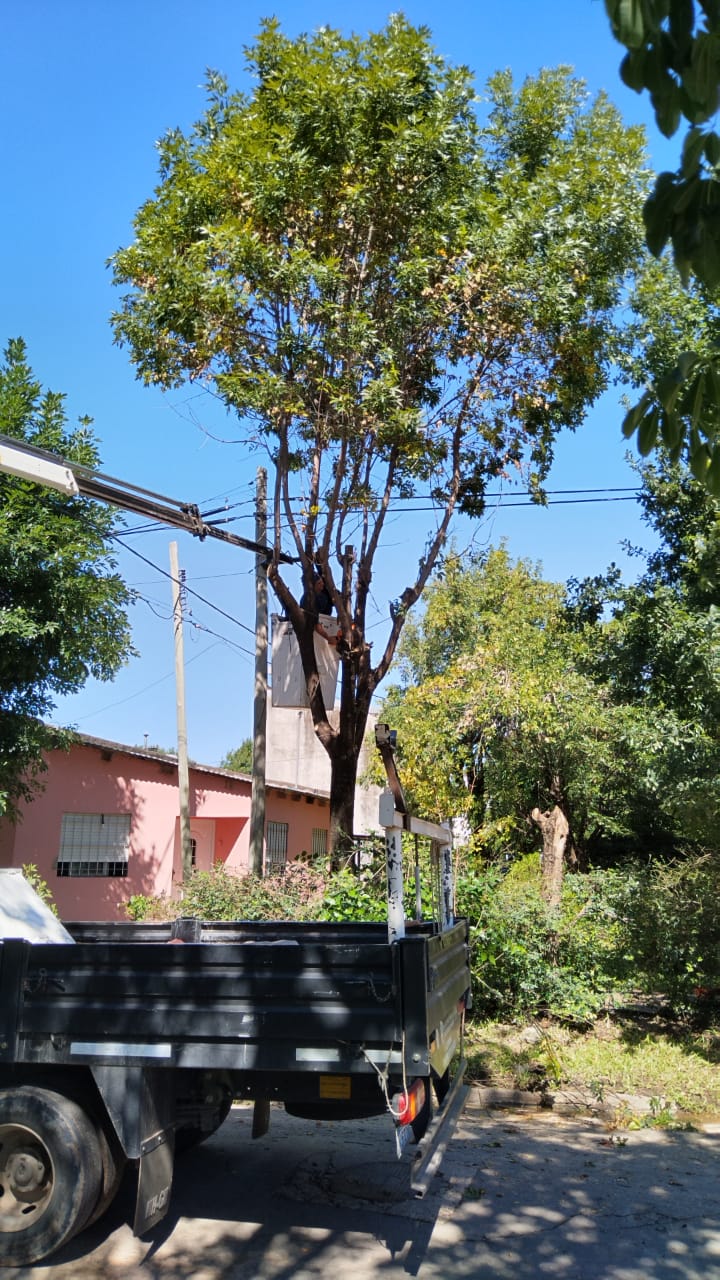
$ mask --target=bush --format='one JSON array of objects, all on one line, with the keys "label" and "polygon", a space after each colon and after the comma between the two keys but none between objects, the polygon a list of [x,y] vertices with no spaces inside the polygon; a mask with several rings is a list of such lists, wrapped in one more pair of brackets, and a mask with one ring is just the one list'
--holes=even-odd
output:
[{"label": "bush", "polygon": [[566,876],[560,909],[550,912],[540,897],[540,867],[538,855],[529,855],[505,872],[495,864],[482,868],[458,881],[458,913],[467,915],[471,923],[472,967],[475,1009],[483,1016],[512,1020],[545,1013],[576,1022],[592,1020],[611,992],[635,977],[623,956],[624,941],[616,903],[625,885],[621,873],[607,872]]},{"label": "bush", "polygon": [[24,878],[30,884],[34,891],[55,916],[59,915],[53,896],[51,888],[46,881],[40,874],[35,864],[23,864],[21,870]]},{"label": "bush", "polygon": [[283,871],[264,877],[230,872],[219,862],[209,871],[194,871],[184,890],[182,899],[172,900],[136,895],[129,900],[125,911],[135,921],[173,918],[182,915],[208,920],[320,920],[324,921],[381,920],[385,915],[384,889],[378,886],[377,877],[370,872],[363,872],[358,876],[348,870],[331,875],[320,868],[299,861],[288,863]]},{"label": "bush", "polygon": [[591,1019],[613,994],[629,990],[664,994],[679,1013],[695,1007],[698,990],[713,990],[720,986],[720,854],[708,854],[675,862],[636,863],[565,877],[560,910],[551,914],[541,901],[539,863],[532,857],[521,860],[506,874],[495,865],[477,868],[457,880],[457,911],[471,921],[472,965],[475,1009],[483,1016],[511,1020],[541,1013],[577,1021]]},{"label": "bush", "polygon": [[[510,1021],[545,1013],[574,1022],[590,1022],[613,994],[629,990],[664,993],[680,1013],[694,1006],[696,989],[720,987],[720,854],[671,863],[637,863],[565,877],[560,909],[550,913],[540,898],[540,858],[531,854],[508,867],[468,863],[456,879],[456,913],[469,919],[474,1006],[481,1017]],[[380,864],[355,873],[347,870],[331,875],[322,867],[294,861],[282,873],[263,878],[229,873],[222,864],[192,875],[181,902],[135,896],[126,907],[132,919],[168,919],[180,914],[220,920],[383,921],[386,914],[384,867]],[[414,887],[408,875],[406,901],[408,916],[414,916]],[[423,907],[429,916],[431,892],[426,888]]]},{"label": "bush", "polygon": [[713,852],[670,862],[659,862],[635,870],[636,892],[622,926],[625,951],[632,959],[644,988],[664,992],[679,1012],[694,1007],[698,991],[720,987],[720,853]]},{"label": "bush", "polygon": [[323,904],[317,919],[332,922],[355,921],[384,921],[387,917],[387,906],[384,882],[378,882],[378,877],[370,872],[362,872],[358,875],[351,871],[345,870],[328,877]]}]

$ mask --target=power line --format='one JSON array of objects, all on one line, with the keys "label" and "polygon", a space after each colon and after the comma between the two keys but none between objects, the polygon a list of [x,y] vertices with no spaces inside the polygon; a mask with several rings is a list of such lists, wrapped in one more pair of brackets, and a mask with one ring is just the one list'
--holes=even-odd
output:
[{"label": "power line", "polygon": [[[642,489],[636,486],[611,486],[599,488],[589,488],[544,490],[545,495],[552,499],[546,503],[539,503],[532,498],[532,490],[518,491],[527,501],[508,500],[509,495],[502,491],[489,491],[482,496],[484,500],[498,500],[504,508],[531,506],[552,506],[594,502],[598,503],[636,500]],[[407,508],[411,503],[433,502],[431,494],[416,494],[403,498],[398,496],[390,499],[389,510]],[[148,524],[133,526],[119,532],[118,537],[157,531],[163,527],[158,521]],[[233,523],[249,517],[243,516],[230,516],[222,521],[215,521],[210,527]],[[430,506],[413,508],[419,513],[441,509],[443,504],[438,502]],[[224,511],[250,504],[237,502],[219,510]],[[289,500],[293,503],[306,502],[306,498],[296,494]],[[287,522],[283,522],[283,527],[288,527]],[[598,495],[622,495],[618,496],[602,496]]]},{"label": "power line", "polygon": [[236,642],[215,632],[204,624],[197,621],[191,617],[186,619],[188,625],[209,635],[214,636],[217,640],[221,641],[242,654],[254,660],[255,654]]},{"label": "power line", "polygon": [[[212,609],[250,634],[255,635],[254,630],[242,622],[202,596],[191,588],[186,587],[187,593],[193,596]],[[122,543],[125,549],[166,578],[172,581],[172,574],[157,565],[132,547]],[[111,534],[112,539],[116,539],[116,534]]]}]

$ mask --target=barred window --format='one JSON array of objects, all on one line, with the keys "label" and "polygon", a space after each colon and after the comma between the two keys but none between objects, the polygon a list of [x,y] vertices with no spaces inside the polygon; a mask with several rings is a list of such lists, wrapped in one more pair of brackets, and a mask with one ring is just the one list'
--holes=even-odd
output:
[{"label": "barred window", "polygon": [[266,853],[265,862],[267,871],[274,871],[282,869],[285,865],[287,859],[288,839],[288,832],[289,828],[287,823],[268,821],[266,833]]},{"label": "barred window", "polygon": [[62,818],[60,849],[57,862],[57,877],[126,877],[128,873],[129,846],[131,819],[131,814],[88,814],[66,813]]},{"label": "barred window", "polygon": [[328,833],[325,828],[314,828],[312,831],[312,839],[311,852],[313,857],[323,857],[327,855]]}]

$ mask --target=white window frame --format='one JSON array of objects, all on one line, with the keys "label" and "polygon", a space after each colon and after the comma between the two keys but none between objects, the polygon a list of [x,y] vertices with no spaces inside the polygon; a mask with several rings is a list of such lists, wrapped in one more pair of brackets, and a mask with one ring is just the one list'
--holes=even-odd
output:
[{"label": "white window frame", "polygon": [[130,837],[132,815],[128,813],[101,814],[72,812],[62,814],[60,845],[56,867],[57,877],[92,877],[125,878],[128,873]]}]

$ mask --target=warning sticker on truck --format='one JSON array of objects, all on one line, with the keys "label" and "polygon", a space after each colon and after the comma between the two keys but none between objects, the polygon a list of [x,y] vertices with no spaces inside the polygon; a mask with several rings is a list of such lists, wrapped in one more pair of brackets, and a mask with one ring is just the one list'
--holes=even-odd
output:
[{"label": "warning sticker on truck", "polygon": [[320,1075],[319,1080],[319,1096],[323,1099],[349,1100],[351,1096],[351,1077],[348,1075]]}]

